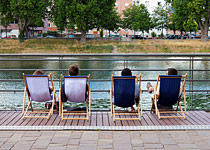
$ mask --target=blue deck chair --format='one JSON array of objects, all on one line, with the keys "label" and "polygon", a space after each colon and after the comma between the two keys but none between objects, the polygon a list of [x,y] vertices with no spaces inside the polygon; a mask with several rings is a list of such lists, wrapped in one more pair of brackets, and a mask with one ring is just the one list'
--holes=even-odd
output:
[{"label": "blue deck chair", "polygon": [[[152,109],[154,104],[155,106],[155,112],[159,119],[162,118],[184,118],[185,120],[186,108],[186,102],[185,89],[184,87],[186,82],[187,74],[185,75],[159,75],[157,81],[156,88],[155,86],[154,92],[155,94],[156,92],[157,90],[158,83],[160,82],[160,95],[158,100],[156,95],[157,94],[154,95],[152,106]],[[177,104],[177,106],[175,110],[168,110],[166,109],[161,111],[158,107],[158,105],[165,106],[172,106],[174,105]],[[184,93],[184,112],[183,110],[180,103],[181,98],[182,94],[178,94],[180,93],[180,85],[182,86],[182,90],[181,93]],[[172,113],[179,114],[180,112],[180,115],[169,116],[163,115],[165,116],[161,116],[161,112],[163,114],[168,113]],[[184,78],[184,81],[182,85],[181,84],[181,79]]]},{"label": "blue deck chair", "polygon": [[[90,79],[90,75],[86,76],[63,76],[61,73],[61,79],[60,84],[61,86],[59,90],[59,115],[60,115],[62,120],[89,120],[89,116],[91,115],[91,98]],[[64,83],[64,89],[66,97],[68,101],[78,103],[82,103],[86,102],[86,111],[64,111],[63,108],[63,103],[61,99],[61,94],[62,84],[62,80]],[[86,116],[82,118],[64,117],[64,115],[84,115]],[[88,91],[86,91],[87,85],[88,82]],[[86,92],[88,92],[87,98],[86,96]]]},{"label": "blue deck chair", "polygon": [[[58,108],[56,102],[55,91],[55,87],[54,87],[52,78],[51,74],[47,75],[25,75],[23,72],[23,75],[25,86],[23,102],[23,111],[22,109],[23,118],[44,118],[49,119],[49,118],[53,113],[53,109],[56,104],[56,106],[57,110]],[[44,109],[33,109],[32,105],[32,101],[39,102],[41,103],[42,102],[52,101],[52,106],[50,110]],[[25,111],[25,105],[26,93],[27,93],[29,101],[29,103]],[[49,79],[50,79],[52,86],[52,94],[51,96],[49,85]],[[29,115],[33,113],[42,114],[46,114],[43,116],[37,116]],[[29,107],[31,107],[31,111],[29,111]]]},{"label": "blue deck chair", "polygon": [[[113,117],[113,120],[139,120],[140,122],[140,117],[142,114],[142,91],[140,86],[141,84],[141,76],[113,76],[112,74],[111,84],[110,95],[111,113],[111,117]],[[133,106],[135,102],[134,103],[135,97],[135,83],[137,83],[138,81],[139,78],[139,85],[140,90],[139,97],[137,105],[137,112],[117,111],[115,111],[115,107],[114,106],[125,108],[127,108]],[[120,116],[121,115],[135,115],[139,116],[135,118],[116,118],[116,116]],[[139,103],[141,103],[141,112],[139,108],[139,107]]]}]

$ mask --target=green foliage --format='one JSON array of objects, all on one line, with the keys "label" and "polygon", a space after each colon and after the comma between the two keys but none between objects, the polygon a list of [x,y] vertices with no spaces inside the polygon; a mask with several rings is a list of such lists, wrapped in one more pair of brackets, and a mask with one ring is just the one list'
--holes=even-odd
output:
[{"label": "green foliage", "polygon": [[188,21],[183,24],[185,31],[192,33],[190,32],[194,31],[197,31],[198,29],[198,25],[193,19],[189,19]]},{"label": "green foliage", "polygon": [[94,28],[104,27],[105,28],[107,27],[107,23],[113,15],[111,15],[111,13],[114,7],[116,0],[56,0],[52,9],[52,17],[56,25],[60,28],[68,27],[76,31],[81,32],[82,36],[81,37],[81,42],[85,42],[86,41],[86,37],[85,36],[88,31],[88,30],[92,30]]},{"label": "green foliage", "polygon": [[156,37],[156,33],[154,32],[152,32],[151,35],[152,37]]},{"label": "green foliage", "polygon": [[17,0],[1,0],[0,3],[0,11],[1,15],[6,17],[6,16],[10,15],[13,19],[18,21],[19,28],[20,34],[19,38],[20,42],[23,42],[24,40],[24,34],[30,25],[40,25],[40,24],[45,17],[46,13],[47,6],[51,5],[50,4],[49,0]]},{"label": "green foliage", "polygon": [[153,15],[152,19],[153,23],[153,26],[158,29],[162,29],[162,33],[163,33],[163,29],[167,29],[169,24],[169,19],[168,15],[169,11],[166,7],[167,6],[163,6],[161,5],[157,7],[156,7],[154,11],[153,10]]},{"label": "green foliage", "polygon": [[145,5],[141,4],[138,6],[134,5],[127,9],[123,11],[124,17],[124,28],[127,28],[136,31],[140,31],[144,33],[145,32],[149,32],[149,30],[152,26],[151,18],[149,13]]}]

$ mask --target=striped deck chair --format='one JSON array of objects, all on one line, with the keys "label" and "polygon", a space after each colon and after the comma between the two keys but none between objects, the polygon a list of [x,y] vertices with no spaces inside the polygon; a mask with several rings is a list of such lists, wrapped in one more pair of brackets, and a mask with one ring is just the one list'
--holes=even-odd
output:
[{"label": "striped deck chair", "polygon": [[[89,120],[89,116],[91,115],[91,98],[90,79],[90,75],[86,76],[63,76],[61,73],[61,79],[60,84],[61,86],[59,90],[59,115],[60,115],[62,120]],[[64,111],[63,108],[63,103],[61,99],[61,96],[62,82],[64,79],[64,89],[66,97],[68,101],[78,103],[82,103],[86,102],[86,111]],[[70,117],[63,117],[66,115],[84,115],[86,116],[82,118]],[[86,90],[87,86],[87,82],[88,84],[88,91]],[[86,92],[88,92],[87,98],[86,96]]]},{"label": "striped deck chair", "polygon": [[[25,86],[23,102],[23,108],[22,112],[23,116],[22,118],[45,118],[49,119],[50,115],[54,114],[53,113],[53,108],[55,104],[57,109],[58,108],[56,102],[55,91],[56,91],[54,86],[51,74],[47,75],[25,75],[23,72],[23,75]],[[52,101],[52,106],[50,110],[42,109],[33,109],[32,105],[32,101],[39,102],[43,102]],[[27,93],[29,101],[29,103],[25,111],[25,105],[26,93]],[[52,86],[53,92],[52,90],[52,95],[50,94],[49,83],[49,78],[50,79]],[[39,114],[38,116],[30,115],[31,114],[35,114],[35,113]],[[40,112],[41,114],[45,114],[44,116],[40,116]],[[31,109],[31,111],[29,111],[29,106]]]},{"label": "striped deck chair", "polygon": [[[162,118],[184,118],[185,120],[186,108],[186,102],[185,87],[184,87],[186,82],[187,74],[183,75],[159,75],[157,81],[156,88],[155,86],[154,92],[155,94],[156,92],[157,90],[158,83],[160,82],[160,95],[158,100],[156,95],[157,94],[154,95],[152,106],[152,109],[154,104],[155,106],[155,112],[159,119]],[[174,105],[177,104],[177,106],[175,110],[164,110],[163,108],[162,112],[158,107],[158,105],[165,106],[172,106]],[[181,97],[182,97],[182,93],[184,93],[184,112],[183,110],[180,103]],[[179,115],[173,115],[168,116],[164,115],[161,116],[161,112],[163,114],[169,113],[181,114]],[[182,85],[181,83],[181,79],[184,78],[184,81]],[[182,91],[181,91],[180,90],[180,86],[182,86]],[[181,93],[180,95],[180,91]]]},{"label": "striped deck chair", "polygon": [[[111,84],[110,95],[111,113],[111,117],[113,117],[113,120],[137,120],[141,121],[140,116],[142,116],[142,91],[140,86],[141,84],[141,75],[139,76],[113,76],[112,74]],[[134,99],[135,101],[135,83],[138,83],[138,78],[139,80],[139,85],[140,91],[137,104],[137,112],[119,111],[115,111],[115,106],[119,107],[126,108],[133,106],[135,104]],[[116,116],[118,116],[120,117],[120,115],[137,115],[138,117],[133,118],[135,117],[130,118],[126,117],[126,118],[116,118]],[[139,104],[140,102],[141,104],[141,109],[140,111]]]}]

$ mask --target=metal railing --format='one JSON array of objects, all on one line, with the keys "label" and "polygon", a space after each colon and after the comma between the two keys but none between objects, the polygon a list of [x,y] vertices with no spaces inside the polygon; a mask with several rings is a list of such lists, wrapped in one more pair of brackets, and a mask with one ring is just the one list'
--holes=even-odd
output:
[{"label": "metal railing", "polygon": [[[194,69],[195,63],[199,61],[205,61],[210,63],[210,54],[206,54],[0,54],[0,62],[13,61],[31,61],[35,62],[40,61],[49,61],[47,62],[56,61],[59,63],[59,69],[49,69],[51,68],[44,69],[44,68],[40,70],[46,71],[50,71],[52,72],[56,71],[58,72],[67,71],[67,69],[62,69],[62,62],[67,61],[73,62],[76,61],[93,61],[97,62],[106,61],[111,61],[115,62],[116,61],[123,62],[123,67],[128,67],[128,62],[156,62],[160,61],[164,62],[177,61],[175,62],[184,61],[190,62],[188,68],[184,69],[180,69],[177,71],[183,71],[188,72],[188,76],[187,81],[189,86],[187,91],[189,94],[189,101],[188,106],[190,110],[192,107],[193,94],[196,92],[203,92],[210,93],[209,88],[202,90],[195,90],[193,86],[195,82],[210,82],[210,79],[194,79],[194,72],[209,72],[210,68],[205,69],[205,68]],[[112,69],[103,68],[97,69],[92,68],[90,69],[85,69],[81,68],[80,71],[97,72],[101,72],[101,71],[105,72],[110,71],[122,71],[122,68]],[[17,68],[13,69],[9,68],[0,68],[0,72],[4,72],[13,71],[11,72],[20,71],[33,71],[38,68],[23,69]],[[159,67],[162,69],[131,69],[132,71],[149,72],[158,72],[165,71],[168,69]],[[22,82],[22,79],[0,79],[0,83],[3,82]],[[0,92],[23,92],[23,89],[2,89]],[[91,79],[91,82],[110,82],[112,79]],[[96,93],[103,92],[109,92],[109,90],[91,90]],[[142,78],[142,82],[151,81],[156,81],[156,79],[150,79],[146,80]],[[54,81],[59,82],[59,79],[54,79]],[[168,59],[168,57],[173,57],[173,59]]]}]

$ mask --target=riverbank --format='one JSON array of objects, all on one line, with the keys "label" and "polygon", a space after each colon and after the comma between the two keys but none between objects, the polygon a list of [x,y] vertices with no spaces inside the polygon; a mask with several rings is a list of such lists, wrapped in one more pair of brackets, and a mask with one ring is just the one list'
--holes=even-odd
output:
[{"label": "riverbank", "polygon": [[103,40],[90,40],[83,44],[78,41],[74,40],[56,39],[33,39],[27,40],[23,43],[21,43],[17,40],[10,39],[6,40],[0,40],[0,53],[114,53],[129,53],[210,53],[210,42],[204,43],[199,40],[134,40],[130,42],[109,41]]}]

